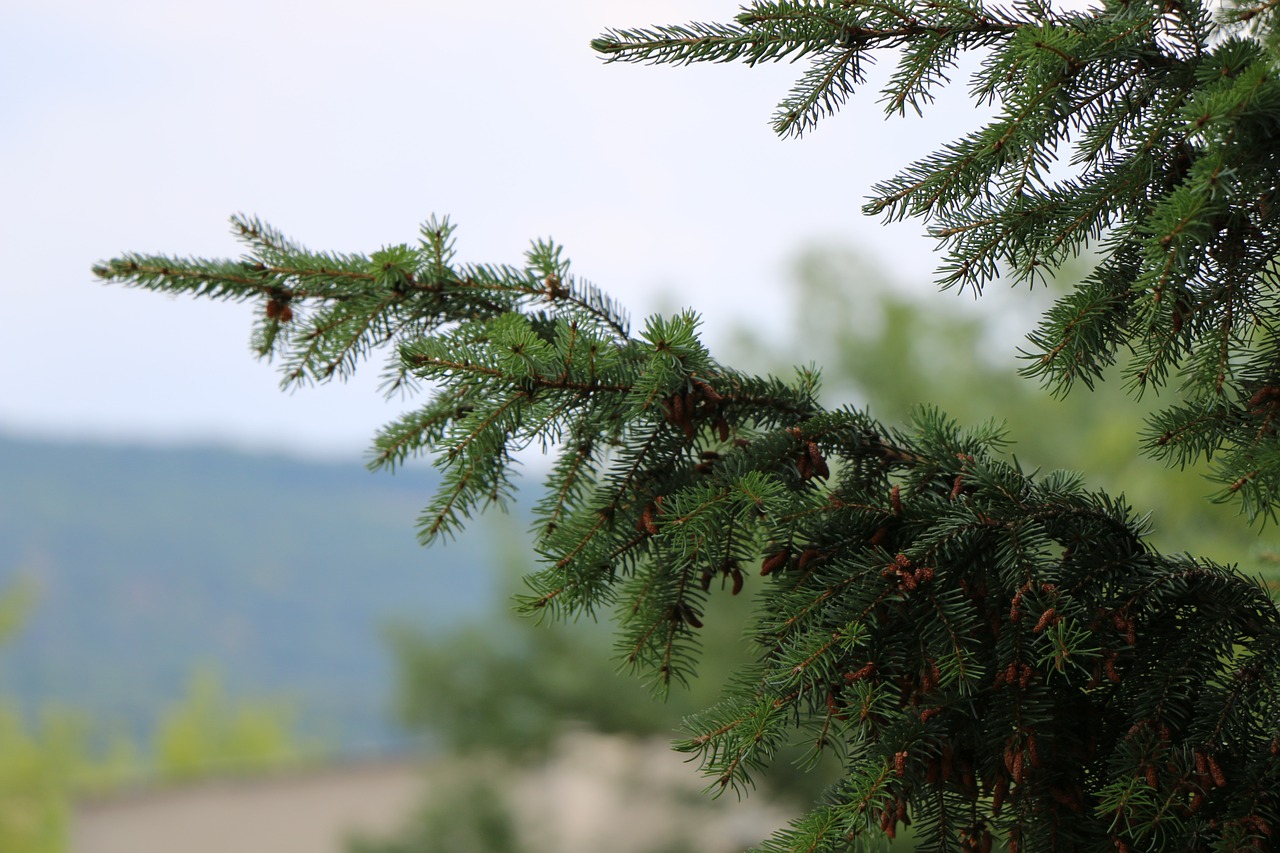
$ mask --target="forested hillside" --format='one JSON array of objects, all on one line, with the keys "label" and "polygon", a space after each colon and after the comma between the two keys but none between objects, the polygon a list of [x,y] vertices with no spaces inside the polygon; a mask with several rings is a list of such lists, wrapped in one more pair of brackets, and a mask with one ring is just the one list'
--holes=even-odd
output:
[{"label": "forested hillside", "polygon": [[394,476],[369,474],[356,458],[347,463],[322,463],[212,449],[166,449],[39,442],[0,436],[0,587],[19,574],[31,578],[36,593],[23,629],[0,656],[0,695],[16,696],[26,707],[67,702],[107,723],[147,728],[157,710],[180,696],[192,671],[213,669],[233,695],[277,696],[294,702],[302,729],[344,752],[384,748],[395,729],[388,719],[393,662],[379,636],[389,620],[404,620],[430,630],[454,626],[489,603],[500,536],[466,537],[444,549],[423,550],[414,539],[414,519],[434,488],[433,472],[405,470]]}]

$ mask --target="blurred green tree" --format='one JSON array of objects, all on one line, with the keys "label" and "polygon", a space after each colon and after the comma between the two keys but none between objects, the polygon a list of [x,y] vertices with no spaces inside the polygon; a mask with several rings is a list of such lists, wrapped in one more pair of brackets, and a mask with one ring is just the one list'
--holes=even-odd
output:
[{"label": "blurred green tree", "polygon": [[1016,375],[1017,353],[1009,351],[1010,329],[1024,327],[1089,273],[1084,258],[1066,263],[1045,286],[1028,295],[1006,291],[987,294],[1000,310],[980,310],[977,303],[940,302],[917,295],[852,247],[816,244],[799,252],[792,261],[787,290],[790,295],[792,327],[785,335],[778,324],[769,337],[740,329],[731,340],[737,360],[758,370],[777,371],[780,366],[810,360],[822,366],[823,400],[833,406],[853,400],[889,422],[907,422],[922,404],[936,405],[962,423],[978,423],[997,416],[1019,461],[1030,468],[1077,470],[1100,489],[1123,495],[1153,517],[1151,539],[1162,551],[1212,555],[1221,562],[1249,564],[1269,578],[1275,573],[1276,554],[1259,532],[1240,526],[1236,509],[1229,504],[1207,502],[1214,489],[1205,465],[1191,463],[1182,470],[1136,452],[1145,419],[1157,410],[1161,397],[1154,393],[1137,402],[1128,400],[1115,367],[1090,395],[1049,396]]},{"label": "blurred green tree", "polygon": [[303,744],[296,731],[293,713],[286,702],[257,699],[229,699],[215,671],[207,668],[191,674],[185,695],[160,713],[154,736],[156,769],[163,779],[182,780],[207,776],[251,774],[296,765],[304,760],[317,758],[321,751]]},{"label": "blurred green tree", "polygon": [[351,840],[348,846],[349,853],[526,853],[530,849],[520,843],[510,805],[505,800],[498,780],[465,776],[452,781],[441,791],[433,792],[418,812],[414,814],[406,827],[393,837],[377,840],[366,837],[358,837]]},{"label": "blurred green tree", "polygon": [[[89,766],[87,728],[84,718],[66,711],[47,709],[35,725],[30,724],[12,703],[0,699],[0,850],[28,853],[63,853],[68,842],[71,782]],[[19,631],[37,597],[35,584],[26,576],[20,575],[0,592],[0,646]]]},{"label": "blurred green tree", "polygon": [[[253,772],[288,766],[306,755],[293,728],[291,715],[282,704],[259,700],[232,702],[224,697],[216,677],[206,672],[193,675],[187,696],[157,715],[153,744],[147,749],[122,728],[113,728],[74,708],[44,707],[33,722],[13,703],[0,699],[0,851],[27,853],[67,853],[73,804],[79,796],[103,794],[163,778],[174,779]],[[23,575],[0,593],[0,644],[19,631],[25,616],[37,602],[36,585]]]},{"label": "blurred green tree", "polygon": [[[675,735],[683,718],[715,701],[720,687],[711,680],[693,682],[688,690],[673,692],[665,703],[655,705],[649,689],[620,672],[612,652],[612,628],[592,620],[581,621],[572,631],[557,631],[518,616],[509,605],[518,588],[511,585],[480,622],[440,636],[428,634],[411,625],[396,625],[388,634],[398,665],[398,706],[402,722],[435,740],[445,753],[497,752],[518,761],[539,760],[566,730],[579,726],[603,733],[636,736]],[[716,616],[702,636],[706,658],[726,673],[746,664],[751,650],[742,635],[751,613],[751,601],[745,597],[717,600]]]}]

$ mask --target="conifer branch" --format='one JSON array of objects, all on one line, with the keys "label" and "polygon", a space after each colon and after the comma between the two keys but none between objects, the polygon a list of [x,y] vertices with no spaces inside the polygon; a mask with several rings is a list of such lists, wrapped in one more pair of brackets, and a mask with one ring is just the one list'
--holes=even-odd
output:
[{"label": "conifer branch", "polygon": [[[1067,258],[1101,248],[1106,280],[1124,269],[1124,286],[1108,282],[1109,304],[1081,326],[1068,316],[1084,304],[1070,295],[1030,339],[1042,359],[1033,372],[1063,394],[1079,379],[1090,386],[1123,346],[1137,353],[1128,370],[1136,390],[1178,384],[1188,398],[1211,392],[1237,398],[1244,392],[1228,365],[1238,350],[1248,350],[1247,323],[1280,315],[1280,302],[1260,286],[1280,251],[1280,218],[1272,215],[1280,164],[1268,135],[1280,108],[1280,52],[1265,49],[1273,30],[1255,26],[1256,40],[1235,35],[1213,42],[1216,30],[1200,0],[1170,6],[1106,3],[1084,12],[1060,13],[1030,2],[1011,11],[968,2],[851,2],[758,2],[744,10],[732,24],[612,31],[592,44],[611,61],[678,62],[743,60],[749,64],[810,55],[812,64],[780,106],[773,122],[779,133],[799,133],[840,109],[861,79],[861,64],[874,53],[898,51],[898,65],[882,95],[889,114],[920,108],[946,80],[945,70],[964,51],[988,47],[992,53],[974,79],[973,97],[998,107],[998,117],[876,187],[866,212],[894,219],[920,216],[947,250],[939,283],[977,291],[998,275],[1033,281]],[[1159,304],[1164,294],[1214,290],[1227,281],[1243,285],[1253,298],[1249,318],[1238,311],[1226,332],[1186,320],[1185,311],[1146,308],[1136,296],[1144,291]],[[1227,14],[1240,25],[1277,17],[1273,3],[1238,5]],[[1210,348],[1221,353],[1219,371],[1200,370],[1193,354]],[[1088,168],[1056,178],[1055,162]],[[1246,471],[1223,469],[1222,483],[1233,484]],[[1280,482],[1280,462],[1259,473]]]},{"label": "conifer branch", "polygon": [[[252,253],[238,262],[127,255],[94,268],[106,280],[159,291],[262,304],[254,338],[263,356],[281,355],[286,378],[346,376],[381,346],[392,350],[391,385],[422,384],[428,401],[381,431],[369,464],[390,467],[429,453],[443,470],[441,490],[420,519],[424,540],[450,534],[476,511],[509,499],[513,454],[535,444],[558,456],[537,509],[542,570],[531,576],[524,607],[561,617],[614,607],[623,659],[655,678],[659,692],[692,673],[709,596],[753,588],[761,607],[753,629],[759,656],[713,709],[692,719],[682,748],[699,759],[715,790],[746,787],[798,733],[843,757],[846,774],[821,803],[759,849],[827,853],[886,840],[911,821],[925,850],[1248,850],[1266,846],[1280,821],[1280,609],[1258,581],[1207,560],[1159,554],[1147,544],[1148,524],[1122,500],[1087,490],[1075,475],[1026,473],[1004,458],[998,428],[963,429],[930,407],[894,430],[853,409],[824,409],[811,372],[789,382],[739,373],[717,361],[700,341],[697,316],[654,317],[634,336],[617,304],[572,277],[557,245],[535,241],[521,266],[458,264],[449,220],[428,220],[418,245],[388,246],[367,256],[312,253],[257,220],[237,216],[233,227]],[[963,51],[988,51],[970,92],[997,115],[876,188],[868,212],[927,220],[944,249],[943,282],[976,289],[1006,272],[1023,281],[1087,249],[1100,253],[1096,269],[1055,305],[1030,337],[1027,371],[1060,392],[1097,381],[1124,355],[1134,389],[1173,385],[1181,398],[1149,420],[1148,449],[1179,465],[1212,455],[1223,498],[1264,519],[1280,505],[1280,226],[1279,65],[1274,2],[1236,6],[1233,33],[1215,26],[1201,1],[1102,3],[1083,12],[1059,13],[1034,0],[1006,9],[967,0],[780,0],[753,3],[733,22],[611,31],[592,44],[611,62],[811,61],[775,117],[780,133],[800,132],[845,105],[873,52],[899,52],[883,98],[890,114],[927,103]]]}]

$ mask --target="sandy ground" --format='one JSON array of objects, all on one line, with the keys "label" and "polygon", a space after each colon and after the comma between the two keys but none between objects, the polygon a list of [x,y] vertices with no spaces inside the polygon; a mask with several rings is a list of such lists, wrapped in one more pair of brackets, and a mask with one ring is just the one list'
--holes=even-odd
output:
[{"label": "sandy ground", "polygon": [[745,850],[785,823],[788,815],[758,800],[740,801],[730,795],[714,801],[700,791],[706,782],[662,740],[636,741],[581,732],[564,739],[549,761],[517,772],[486,762],[441,761],[425,769],[410,763],[374,763],[248,780],[205,783],[86,802],[76,810],[71,853],[345,853],[344,841],[354,833],[375,837],[391,834],[435,792],[462,785],[465,777],[501,780],[501,792],[528,850],[562,853],[638,853],[683,849],[720,853]]}]

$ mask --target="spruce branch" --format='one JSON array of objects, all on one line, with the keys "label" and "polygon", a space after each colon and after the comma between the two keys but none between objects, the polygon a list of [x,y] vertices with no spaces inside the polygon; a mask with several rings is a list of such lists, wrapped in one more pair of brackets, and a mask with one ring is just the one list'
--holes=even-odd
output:
[{"label": "spruce branch", "polygon": [[[275,237],[254,236],[279,270],[243,274],[233,261],[118,260],[102,265],[110,277],[138,286],[224,298],[276,299],[285,287],[294,318],[267,317],[301,340],[283,341],[285,371],[353,370],[382,339],[397,344],[399,370],[428,390],[428,401],[381,431],[369,464],[394,468],[413,455],[431,453],[444,473],[440,491],[420,517],[423,541],[449,536],[477,512],[512,498],[514,453],[535,444],[557,456],[537,511],[537,550],[545,566],[529,578],[525,608],[558,617],[614,609],[622,662],[648,676],[659,694],[693,677],[710,596],[752,591],[760,601],[754,666],[740,674],[720,705],[691,720],[683,748],[701,762],[714,790],[744,790],[796,738],[808,739],[812,757],[834,751],[849,768],[824,803],[764,844],[763,850],[836,850],[893,836],[909,821],[935,850],[1002,842],[1011,849],[1172,848],[1190,836],[1221,846],[1263,834],[1279,817],[1276,752],[1280,741],[1280,611],[1263,588],[1230,567],[1154,553],[1145,543],[1146,523],[1119,500],[1085,490],[1077,477],[1056,473],[1034,478],[999,457],[1004,437],[995,425],[967,431],[927,407],[904,429],[888,429],[860,411],[819,406],[815,375],[802,370],[791,383],[743,374],[721,365],[701,343],[694,314],[650,318],[637,336],[623,335],[615,310],[600,312],[537,288],[568,269],[551,243],[535,243],[525,268],[460,264],[451,256],[452,229],[429,222],[421,248],[392,247],[370,256],[317,256]],[[1254,455],[1230,463],[1262,472],[1280,396],[1268,356],[1246,379],[1255,391],[1245,406],[1210,397],[1167,423],[1156,444],[1178,454],[1207,453],[1224,405],[1250,438],[1233,440]],[[1099,273],[1071,315],[1080,336],[1107,334],[1097,321],[1130,293]],[[1237,489],[1260,506],[1273,499],[1271,480],[1256,472]],[[428,283],[432,292],[415,298],[411,285]]]},{"label": "spruce branch", "polygon": [[[389,389],[424,388],[428,399],[379,434],[369,464],[392,468],[425,453],[442,469],[442,486],[419,520],[423,541],[449,536],[478,512],[511,499],[518,452],[536,446],[556,456],[536,511],[536,550],[544,567],[529,577],[524,609],[561,618],[613,610],[620,656],[662,691],[693,676],[711,597],[750,591],[761,605],[751,631],[757,655],[716,706],[690,720],[684,743],[718,791],[748,788],[792,739],[840,756],[846,772],[821,803],[759,848],[768,851],[835,851],[877,844],[911,824],[924,849],[975,851],[1265,849],[1280,818],[1280,610],[1263,585],[1232,567],[1151,549],[1146,518],[1067,473],[1029,474],[1005,458],[998,426],[964,429],[928,406],[901,428],[888,428],[860,410],[820,406],[813,370],[787,380],[743,374],[719,362],[701,341],[696,314],[651,318],[633,335],[621,307],[573,275],[557,244],[535,240],[521,265],[460,263],[448,219],[428,219],[417,245],[390,245],[366,255],[312,252],[261,222],[237,215],[232,227],[250,251],[238,261],[127,255],[94,268],[103,279],[146,289],[261,305],[253,336],[260,355],[279,358],[286,383],[346,377],[380,349],[390,349]],[[1234,6],[1228,33],[1199,0],[1106,2],[1082,12],[1057,12],[1034,0],[1007,9],[964,0],[781,0],[751,4],[733,22],[611,31],[592,44],[610,61],[665,63],[810,60],[774,119],[779,133],[801,133],[848,102],[874,52],[899,54],[882,98],[889,114],[926,104],[965,50],[986,52],[970,93],[995,116],[877,187],[867,212],[925,220],[944,249],[942,283],[976,289],[1004,274],[1025,282],[1082,251],[1098,252],[1096,269],[1051,308],[1030,338],[1026,370],[1059,393],[1100,380],[1118,362],[1134,391],[1173,386],[1179,398],[1149,420],[1146,447],[1176,465],[1211,457],[1223,498],[1264,519],[1280,504],[1280,219],[1275,213],[1280,183],[1280,81],[1274,3]]]},{"label": "spruce branch", "polygon": [[[863,211],[893,220],[920,217],[943,248],[939,284],[977,292],[997,277],[1036,283],[1065,261],[1085,253],[1100,253],[1097,272],[1053,310],[1030,338],[1028,372],[1063,394],[1079,380],[1090,387],[1126,349],[1134,354],[1125,372],[1135,394],[1172,385],[1188,401],[1203,396],[1248,397],[1235,365],[1256,353],[1252,326],[1274,323],[1280,309],[1273,286],[1280,249],[1280,218],[1273,215],[1280,181],[1280,158],[1273,140],[1280,125],[1280,62],[1274,4],[1238,4],[1217,24],[1204,3],[1104,3],[1081,12],[1058,12],[1033,1],[1009,8],[969,2],[818,0],[811,2],[756,2],[727,24],[610,31],[592,43],[609,61],[665,62],[809,60],[810,64],[778,107],[773,123],[779,134],[803,133],[843,107],[863,80],[862,67],[876,56],[896,55],[896,66],[881,95],[888,114],[919,111],[948,80],[948,71],[966,51],[987,51],[969,89],[975,102],[995,108],[997,116],[876,186]],[[1221,468],[1219,478],[1251,517],[1267,517],[1270,488],[1254,491],[1236,484],[1280,478],[1280,470],[1254,466]]]}]

